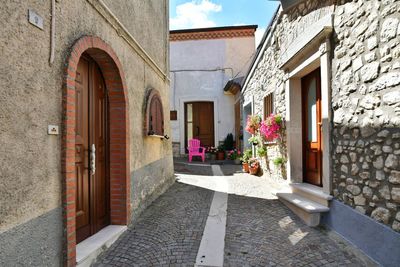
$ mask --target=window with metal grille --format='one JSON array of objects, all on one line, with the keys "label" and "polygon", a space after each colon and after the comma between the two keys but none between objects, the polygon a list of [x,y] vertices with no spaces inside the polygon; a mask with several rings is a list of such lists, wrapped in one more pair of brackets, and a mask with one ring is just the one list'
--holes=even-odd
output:
[{"label": "window with metal grille", "polygon": [[264,120],[272,113],[274,112],[273,97],[273,93],[270,93],[264,97]]}]

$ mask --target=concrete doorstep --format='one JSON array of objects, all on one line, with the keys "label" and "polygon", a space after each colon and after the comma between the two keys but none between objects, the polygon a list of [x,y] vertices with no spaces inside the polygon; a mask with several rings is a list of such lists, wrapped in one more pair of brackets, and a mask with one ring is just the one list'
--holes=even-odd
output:
[{"label": "concrete doorstep", "polygon": [[90,266],[100,254],[108,248],[118,239],[121,234],[127,230],[127,226],[113,225],[109,225],[101,230],[97,233],[81,242],[76,246],[77,255],[76,259],[77,263],[77,266],[82,267]]}]

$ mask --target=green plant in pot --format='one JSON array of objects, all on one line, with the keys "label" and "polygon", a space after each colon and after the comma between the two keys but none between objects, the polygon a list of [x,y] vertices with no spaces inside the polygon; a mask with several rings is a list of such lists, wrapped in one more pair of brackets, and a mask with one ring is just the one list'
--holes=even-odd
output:
[{"label": "green plant in pot", "polygon": [[255,135],[253,136],[248,139],[249,144],[256,146],[261,143],[261,139],[259,135]]},{"label": "green plant in pot", "polygon": [[216,158],[218,160],[224,160],[225,156],[225,152],[224,147],[223,145],[219,145],[217,149]]},{"label": "green plant in pot", "polygon": [[233,134],[231,133],[229,133],[224,140],[223,146],[225,151],[230,151],[234,149],[234,141]]},{"label": "green plant in pot", "polygon": [[249,163],[248,163],[250,159],[252,156],[252,150],[250,149],[246,149],[243,153],[240,159],[242,162],[242,166],[243,172],[247,172],[248,174],[249,170]]},{"label": "green plant in pot", "polygon": [[250,174],[255,175],[259,172],[260,165],[259,161],[255,158],[250,158],[248,163],[249,165],[249,170]]}]

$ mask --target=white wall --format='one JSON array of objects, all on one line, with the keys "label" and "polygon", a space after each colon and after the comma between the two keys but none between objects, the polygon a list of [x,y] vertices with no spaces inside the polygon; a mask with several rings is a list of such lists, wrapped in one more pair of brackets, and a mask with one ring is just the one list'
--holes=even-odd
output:
[{"label": "white wall", "polygon": [[180,142],[180,150],[182,155],[184,151],[184,103],[198,101],[210,101],[214,102],[214,117],[215,145],[217,146],[220,140],[222,142],[228,133],[234,133],[235,120],[234,115],[234,96],[224,94],[223,89],[226,83],[232,78],[242,76],[246,73],[250,59],[254,51],[254,37],[241,38],[202,40],[180,41],[170,42],[170,72],[171,81],[170,106],[171,110],[177,110],[178,114],[178,121],[171,121],[172,142]]}]

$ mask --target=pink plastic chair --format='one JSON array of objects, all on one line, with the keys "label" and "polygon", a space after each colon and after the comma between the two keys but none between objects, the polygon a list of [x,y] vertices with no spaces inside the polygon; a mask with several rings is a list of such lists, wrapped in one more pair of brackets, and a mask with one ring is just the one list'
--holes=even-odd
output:
[{"label": "pink plastic chair", "polygon": [[203,163],[205,160],[205,148],[200,146],[200,140],[196,139],[191,139],[190,141],[189,139],[189,144],[188,148],[189,154],[189,162],[192,162],[192,157],[195,156],[201,156]]}]

